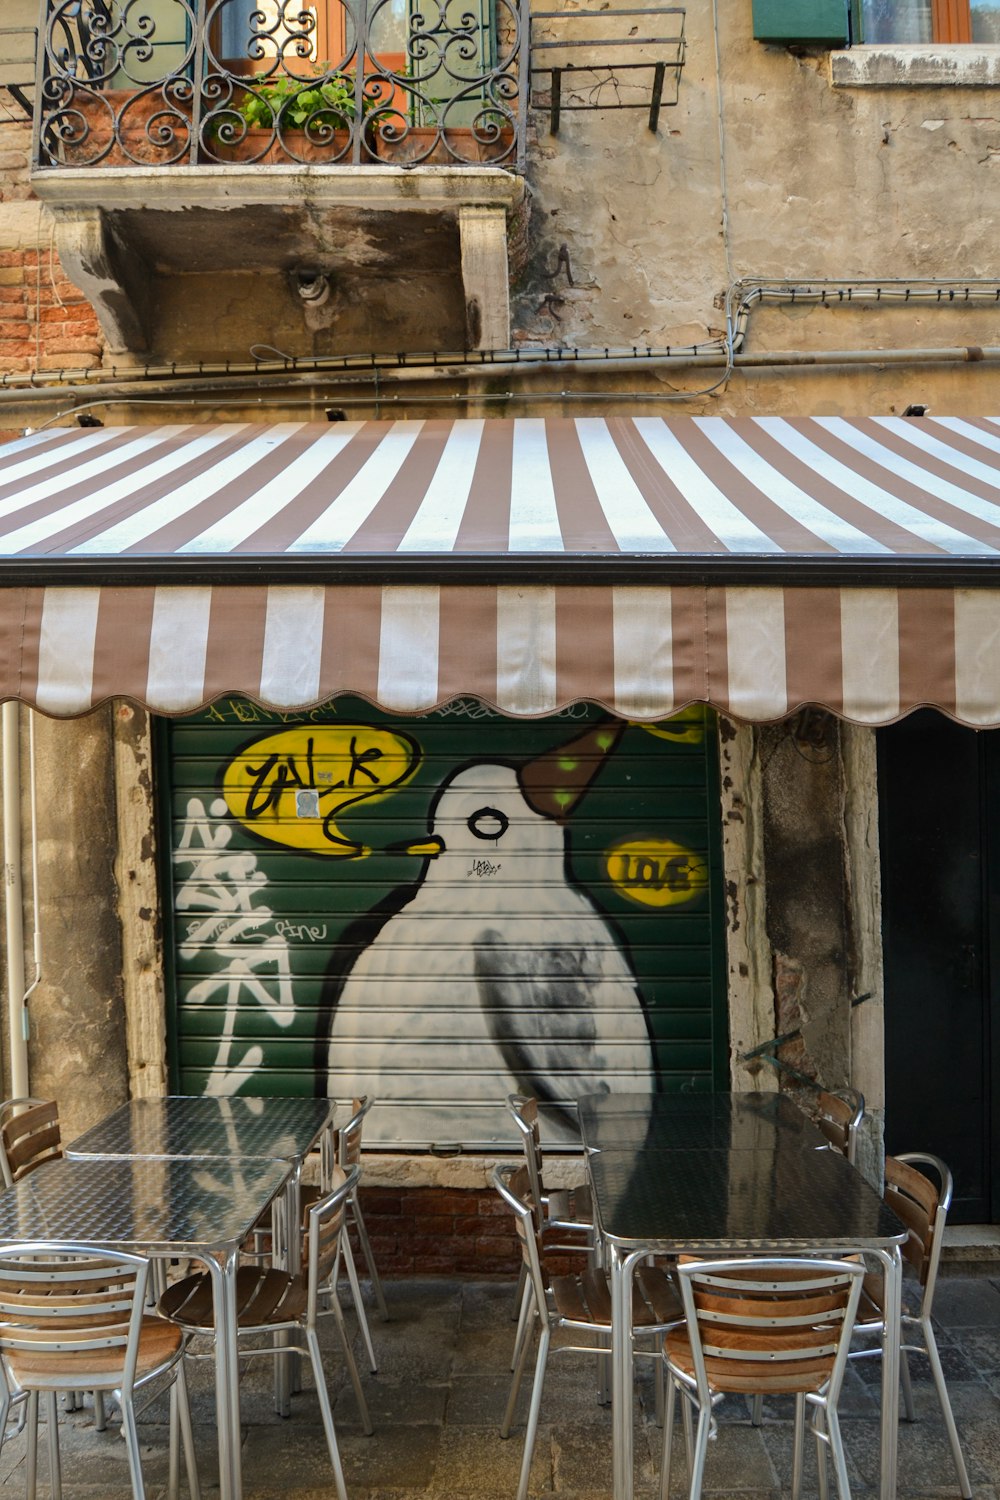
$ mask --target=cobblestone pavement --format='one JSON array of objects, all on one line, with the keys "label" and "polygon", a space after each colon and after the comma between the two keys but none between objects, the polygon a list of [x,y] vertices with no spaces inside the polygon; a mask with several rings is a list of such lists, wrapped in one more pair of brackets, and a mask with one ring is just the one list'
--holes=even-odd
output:
[{"label": "cobblestone pavement", "polygon": [[[498,1438],[498,1425],[506,1397],[512,1336],[512,1285],[440,1280],[389,1282],[390,1323],[371,1318],[380,1371],[367,1375],[359,1340],[355,1341],[376,1433],[365,1438],[337,1357],[331,1326],[323,1329],[330,1389],[351,1500],[468,1500],[516,1494],[527,1400],[524,1392],[517,1425],[508,1442]],[[936,1308],[941,1351],[976,1500],[1000,1500],[1000,1274],[940,1282]],[[595,1361],[569,1353],[550,1362],[532,1480],[532,1495],[559,1495],[564,1500],[608,1500],[611,1491],[610,1412],[596,1403]],[[328,1500],[334,1491],[317,1405],[308,1375],[288,1421],[274,1415],[270,1392],[270,1364],[260,1360],[246,1375],[242,1395],[245,1500]],[[789,1493],[791,1414],[783,1402],[768,1403],[762,1428],[750,1427],[745,1404],[733,1399],[720,1412],[719,1434],[709,1451],[705,1493],[761,1500]],[[125,1449],[114,1419],[103,1434],[95,1431],[90,1408],[61,1417],[64,1493],[68,1500],[126,1500],[130,1494]],[[918,1421],[900,1426],[899,1496],[904,1500],[959,1494],[951,1457],[925,1360],[912,1361]],[[869,1500],[878,1493],[878,1360],[850,1368],[840,1406],[854,1496]],[[651,1370],[639,1372],[635,1451],[637,1500],[650,1500],[655,1492],[661,1434],[654,1421]],[[194,1417],[203,1494],[210,1500],[218,1494],[211,1367],[199,1361],[192,1376]],[[140,1423],[149,1500],[164,1495],[166,1472],[165,1402],[158,1401]],[[24,1439],[14,1435],[0,1451],[0,1495],[24,1493]],[[805,1494],[817,1493],[812,1444],[807,1447]],[[43,1436],[39,1494],[49,1494]],[[683,1463],[676,1464],[674,1495],[683,1493]]]}]

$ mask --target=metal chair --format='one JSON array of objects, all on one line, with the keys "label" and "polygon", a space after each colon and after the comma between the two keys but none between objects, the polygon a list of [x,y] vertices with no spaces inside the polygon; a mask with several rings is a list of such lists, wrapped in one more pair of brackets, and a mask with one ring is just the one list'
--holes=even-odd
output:
[{"label": "metal chair", "polygon": [[[816,1122],[829,1143],[829,1148],[837,1151],[845,1157],[852,1166],[856,1164],[858,1133],[864,1117],[865,1103],[863,1095],[853,1088],[846,1087],[837,1091],[820,1090],[817,1099],[817,1112]],[[754,1426],[761,1426],[763,1410],[763,1397],[759,1394],[753,1398],[751,1419]]]},{"label": "metal chair", "polygon": [[865,1114],[865,1102],[862,1094],[851,1087],[835,1091],[820,1091],[817,1101],[818,1114],[817,1123],[832,1147],[843,1154],[852,1165],[856,1164],[858,1133]]},{"label": "metal chair", "polygon": [[[586,1185],[568,1189],[546,1190],[543,1180],[543,1155],[541,1147],[537,1099],[513,1094],[507,1097],[507,1106],[520,1136],[532,1191],[541,1212],[540,1231],[577,1232],[584,1237],[587,1247],[594,1243],[593,1212],[590,1190]],[[579,1249],[580,1245],[561,1247]]]},{"label": "metal chair", "polygon": [[[325,1136],[321,1143],[320,1158],[320,1185],[302,1189],[303,1224],[311,1206],[325,1190],[332,1179],[334,1150],[341,1170],[346,1173],[357,1169],[359,1181],[361,1168],[360,1160],[364,1120],[375,1102],[366,1095],[352,1100],[352,1114],[348,1121],[335,1132],[335,1146]],[[334,1297],[342,1259],[347,1272],[354,1306],[372,1373],[377,1373],[377,1362],[354,1257],[349,1238],[346,1232],[342,1237],[340,1254],[332,1269],[326,1294],[331,1301]],[[356,1181],[348,1203],[348,1213],[356,1228],[361,1249],[368,1271],[374,1296],[382,1321],[388,1321],[388,1309],[361,1208]]]},{"label": "metal chair", "polygon": [[62,1157],[61,1139],[58,1106],[55,1102],[28,1097],[7,1100],[0,1104],[0,1166],[5,1186],[9,1187],[35,1169]]},{"label": "metal chair", "polygon": [[[577,1243],[547,1244],[550,1250],[581,1251],[590,1256],[595,1267],[600,1264],[600,1246],[595,1234],[590,1190],[586,1185],[568,1189],[546,1190],[543,1180],[543,1162],[537,1100],[533,1097],[510,1094],[507,1099],[507,1106],[520,1136],[540,1234],[544,1237],[551,1231],[561,1234],[573,1233],[577,1236]],[[517,1326],[511,1363],[512,1371],[516,1366],[525,1332],[529,1301],[525,1265],[522,1261],[516,1296],[515,1318]]]},{"label": "metal chair", "polygon": [[[540,1330],[517,1500],[526,1500],[531,1463],[536,1438],[545,1372],[553,1333],[565,1329],[575,1334],[589,1334],[605,1343],[558,1345],[553,1353],[575,1352],[610,1356],[607,1340],[611,1327],[611,1298],[607,1272],[590,1267],[578,1275],[549,1275],[545,1267],[545,1250],[537,1226],[534,1199],[526,1166],[496,1168],[492,1183],[513,1213],[527,1280],[528,1314],[526,1335],[521,1342],[500,1435],[508,1438],[531,1343],[531,1333],[536,1323]],[[668,1274],[656,1266],[642,1265],[636,1268],[633,1301],[634,1333],[659,1336],[683,1316],[676,1292]]]},{"label": "metal chair", "polygon": [[[360,1161],[364,1120],[375,1101],[367,1096],[352,1100],[352,1117],[337,1132],[338,1164],[343,1171],[350,1172],[356,1167],[360,1175]],[[382,1321],[388,1321],[389,1315],[381,1280],[377,1269],[361,1208],[356,1183],[349,1197],[349,1217],[354,1223],[371,1282],[372,1289]],[[360,1293],[349,1240],[345,1234],[343,1244],[343,1252],[355,1297],[356,1305],[360,1305]]]},{"label": "metal chair", "polygon": [[[917,1275],[921,1293],[917,1312],[902,1312],[900,1377],[907,1421],[915,1420],[908,1360],[909,1353],[922,1354],[928,1358],[944,1421],[962,1496],[969,1500],[972,1492],[933,1329],[932,1308],[947,1215],[953,1195],[953,1176],[945,1163],[935,1156],[923,1153],[909,1153],[886,1157],[884,1200],[910,1232],[901,1252]],[[875,1275],[866,1278],[856,1330],[858,1336],[878,1336],[880,1341],[884,1328],[881,1278]],[[870,1349],[854,1349],[852,1358],[881,1356],[881,1341]],[[922,1343],[904,1342],[909,1330],[922,1337]],[[937,1185],[927,1174],[928,1167],[937,1180]]]},{"label": "metal chair", "polygon": [[[342,1240],[346,1207],[357,1184],[357,1168],[348,1174],[334,1168],[334,1189],[309,1209],[304,1272],[297,1275],[275,1269],[248,1265],[239,1267],[236,1284],[238,1335],[266,1335],[301,1330],[305,1335],[339,1500],[346,1500],[346,1489],[316,1329],[321,1295],[337,1261]],[[167,1289],[159,1303],[160,1315],[192,1333],[214,1333],[214,1311],[211,1278],[206,1272],[184,1278]],[[371,1435],[373,1428],[339,1304],[334,1296],[329,1310],[333,1313],[365,1433]],[[262,1348],[240,1349],[240,1358],[288,1356],[288,1345],[275,1341]]]},{"label": "metal chair", "polygon": [[790,1394],[796,1397],[791,1496],[797,1500],[801,1491],[806,1407],[813,1407],[812,1429],[817,1442],[821,1479],[821,1494],[825,1494],[825,1447],[832,1453],[841,1500],[849,1500],[847,1471],[836,1408],[849,1351],[850,1338],[865,1271],[860,1261],[766,1258],[701,1261],[682,1258],[677,1267],[686,1323],[667,1334],[664,1350],[667,1384],[660,1490],[661,1500],[669,1493],[674,1410],[678,1391],[697,1416],[697,1429],[689,1455],[690,1500],[700,1500],[708,1444],[713,1428],[713,1408],[725,1394]]},{"label": "metal chair", "polygon": [[[38,1168],[63,1157],[58,1107],[55,1102],[32,1097],[8,1099],[0,1104],[0,1169],[5,1187],[9,1187]],[[103,1392],[94,1391],[95,1430],[103,1432],[106,1428]],[[67,1394],[67,1411],[77,1410],[82,1407],[81,1393],[72,1391]],[[160,1269],[155,1263],[150,1272],[154,1289]]]},{"label": "metal chair", "polygon": [[0,1446],[12,1403],[27,1402],[27,1494],[34,1500],[37,1471],[38,1396],[46,1395],[50,1484],[54,1500],[62,1496],[56,1394],[81,1389],[113,1393],[120,1404],[134,1500],[145,1500],[134,1400],[135,1391],[164,1376],[170,1381],[169,1496],[178,1493],[178,1427],[183,1438],[189,1492],[193,1500],[200,1496],[183,1361],[185,1339],[180,1329],[145,1313],[149,1262],[138,1256],[75,1245],[38,1242],[0,1246],[0,1349],[5,1377],[0,1398]]}]

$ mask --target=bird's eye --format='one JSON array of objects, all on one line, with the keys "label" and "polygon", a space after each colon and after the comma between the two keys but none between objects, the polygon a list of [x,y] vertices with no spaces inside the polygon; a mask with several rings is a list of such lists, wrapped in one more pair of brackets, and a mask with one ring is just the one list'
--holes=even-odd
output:
[{"label": "bird's eye", "polygon": [[509,826],[509,819],[502,811],[491,807],[485,807],[478,810],[468,818],[467,825],[474,837],[487,841],[496,841],[502,837]]}]

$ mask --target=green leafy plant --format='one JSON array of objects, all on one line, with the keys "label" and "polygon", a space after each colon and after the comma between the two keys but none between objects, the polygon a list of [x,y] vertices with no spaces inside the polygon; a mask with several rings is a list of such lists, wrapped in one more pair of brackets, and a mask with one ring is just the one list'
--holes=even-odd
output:
[{"label": "green leafy plant", "polygon": [[[347,128],[357,114],[353,76],[335,73],[329,74],[318,68],[315,80],[284,74],[252,83],[252,92],[245,93],[236,108],[249,127],[271,130]],[[373,102],[365,98],[361,112],[366,114]]]}]

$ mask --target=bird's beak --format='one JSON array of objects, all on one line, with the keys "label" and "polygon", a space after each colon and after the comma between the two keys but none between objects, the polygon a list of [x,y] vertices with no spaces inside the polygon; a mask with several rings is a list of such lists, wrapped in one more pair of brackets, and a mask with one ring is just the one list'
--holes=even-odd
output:
[{"label": "bird's beak", "polygon": [[445,847],[443,840],[435,836],[424,840],[410,843],[403,843],[395,845],[389,847],[386,852],[394,854],[402,854],[434,858],[442,853]]}]

